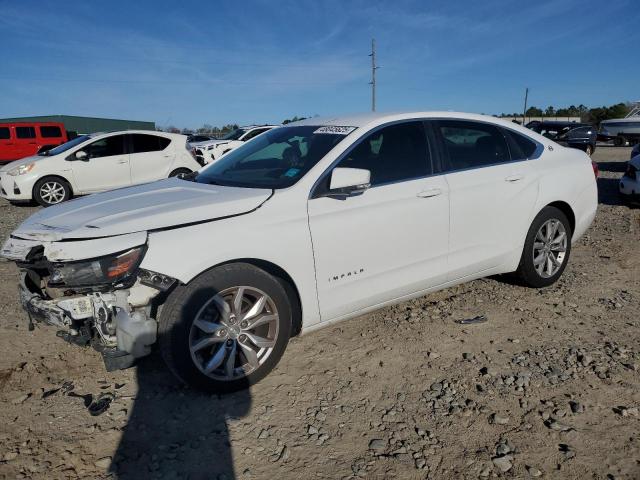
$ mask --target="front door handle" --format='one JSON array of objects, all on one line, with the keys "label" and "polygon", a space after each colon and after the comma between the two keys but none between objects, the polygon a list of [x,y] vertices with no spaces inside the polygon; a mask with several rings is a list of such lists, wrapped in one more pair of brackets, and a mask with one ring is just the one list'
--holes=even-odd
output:
[{"label": "front door handle", "polygon": [[437,196],[442,194],[442,189],[437,187],[433,188],[432,188],[419,192],[416,197],[423,198],[429,198]]},{"label": "front door handle", "polygon": [[522,174],[516,174],[508,176],[505,179],[505,181],[510,182],[516,182],[521,180],[524,179],[524,175]]},{"label": "front door handle", "polygon": [[120,160],[116,163],[121,164],[125,164],[129,162],[126,160]]}]

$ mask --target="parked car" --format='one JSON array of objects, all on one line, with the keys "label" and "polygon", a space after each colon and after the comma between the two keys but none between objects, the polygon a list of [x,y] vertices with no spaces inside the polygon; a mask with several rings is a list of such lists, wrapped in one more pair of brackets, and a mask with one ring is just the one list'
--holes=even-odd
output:
[{"label": "parked car", "polygon": [[633,159],[635,156],[640,155],[640,142],[633,147],[630,155],[630,159]]},{"label": "parked car", "polygon": [[631,158],[627,164],[626,170],[619,183],[619,190],[623,199],[629,203],[640,204],[640,153]]},{"label": "parked car", "polygon": [[625,146],[637,143],[640,141],[640,109],[636,115],[618,119],[613,119],[602,121],[600,125],[600,133],[612,139],[613,139],[615,146]]},{"label": "parked car", "polygon": [[595,151],[598,133],[596,127],[590,124],[572,122],[554,121],[545,121],[543,122],[530,122],[528,125],[532,130],[564,146],[580,149],[590,155]]},{"label": "parked car", "polygon": [[209,141],[214,139],[215,138],[209,135],[196,134],[192,134],[187,137],[187,142],[191,144],[194,143]]},{"label": "parked car", "polygon": [[3,247],[0,255],[17,262],[21,270],[20,297],[30,316],[67,330],[74,343],[95,344],[103,354],[107,369],[125,368],[156,345],[172,372],[189,385],[208,391],[225,392],[247,387],[264,377],[280,361],[290,337],[473,279],[513,271],[524,284],[538,289],[557,282],[568,262],[572,244],[580,238],[594,219],[597,205],[597,187],[588,156],[578,150],[565,148],[523,127],[491,117],[451,112],[422,113],[374,114],[328,119],[314,118],[273,129],[185,179],[171,179],[87,197],[37,212],[14,231]]},{"label": "parked car", "polygon": [[63,202],[75,196],[119,188],[179,175],[186,175],[200,168],[187,149],[185,135],[134,130],[130,131],[81,136],[45,152],[11,163],[0,168],[0,196],[14,203],[34,200],[45,207]]},{"label": "parked car", "polygon": [[196,143],[191,144],[193,156],[202,163],[207,164],[219,159],[223,155],[243,144],[245,142],[259,135],[276,127],[275,125],[265,125],[261,126],[248,126],[239,128],[231,132],[220,139]]},{"label": "parked car", "polygon": [[45,151],[62,144],[68,141],[67,133],[62,123],[54,122],[18,122],[14,123],[0,123],[0,164],[5,163],[34,155],[41,151]]}]

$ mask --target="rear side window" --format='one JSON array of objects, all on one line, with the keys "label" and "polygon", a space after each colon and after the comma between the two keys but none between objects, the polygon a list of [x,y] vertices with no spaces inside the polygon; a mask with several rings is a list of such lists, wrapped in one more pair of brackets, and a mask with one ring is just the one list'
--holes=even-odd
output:
[{"label": "rear side window", "polygon": [[425,176],[431,174],[431,162],[429,150],[423,123],[416,121],[383,127],[363,139],[340,163],[339,167],[368,169],[371,173],[371,186],[388,183],[408,180]]},{"label": "rear side window", "polygon": [[17,138],[26,139],[36,138],[35,128],[31,126],[19,126],[21,127],[16,127],[16,134]]},{"label": "rear side window", "polygon": [[509,147],[512,160],[522,160],[530,158],[533,155],[537,148],[537,144],[532,140],[523,135],[508,129],[504,129],[503,131],[509,142]]},{"label": "rear side window", "polygon": [[497,164],[511,160],[505,137],[497,126],[478,122],[457,120],[443,120],[436,123],[443,139],[448,159],[448,170],[452,171],[468,169]]},{"label": "rear side window", "polygon": [[164,150],[171,142],[171,140],[167,138],[154,135],[136,134],[131,134],[132,142],[132,153],[141,153],[159,151]]},{"label": "rear side window", "polygon": [[10,129],[7,127],[0,127],[0,139],[9,139],[11,138],[10,133]]},{"label": "rear side window", "polygon": [[87,147],[83,149],[87,151],[88,156],[91,158],[96,158],[120,155],[125,154],[125,148],[124,143],[125,135],[117,135],[115,136],[107,137],[96,141],[92,143]]},{"label": "rear side window", "polygon": [[62,136],[62,133],[60,128],[56,126],[41,126],[40,129],[40,133],[43,138],[58,138]]}]

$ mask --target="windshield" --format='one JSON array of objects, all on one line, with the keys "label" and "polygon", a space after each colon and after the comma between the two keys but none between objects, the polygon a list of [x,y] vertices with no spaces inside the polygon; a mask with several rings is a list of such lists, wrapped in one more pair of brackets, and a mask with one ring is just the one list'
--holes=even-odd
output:
[{"label": "windshield", "polygon": [[79,136],[48,151],[39,153],[38,155],[43,156],[50,156],[57,155],[66,151],[90,139],[91,137],[87,135],[82,135],[84,136]]},{"label": "windshield", "polygon": [[227,154],[219,160],[200,172],[195,178],[195,182],[202,183],[250,188],[268,188],[277,189],[286,188],[294,184],[301,178],[334,147],[347,135],[332,133],[317,133],[319,126],[298,126],[296,127],[282,127],[268,131]]},{"label": "windshield", "polygon": [[223,140],[236,140],[240,138],[247,130],[245,129],[238,129],[234,130],[222,137]]}]

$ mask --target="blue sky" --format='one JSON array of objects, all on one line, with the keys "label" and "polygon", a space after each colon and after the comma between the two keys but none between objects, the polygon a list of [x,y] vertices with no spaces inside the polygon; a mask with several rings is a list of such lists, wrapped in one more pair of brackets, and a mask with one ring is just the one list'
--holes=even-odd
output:
[{"label": "blue sky", "polygon": [[440,109],[490,113],[521,111],[524,86],[530,87],[530,106],[600,105],[640,99],[640,63],[636,60],[640,41],[640,7],[636,0],[545,0],[523,1],[491,0],[428,1],[318,0],[263,0],[188,2],[139,1],[61,2],[0,0],[0,93],[0,117],[45,114],[66,114],[152,120],[161,126],[195,127],[208,124],[279,122],[295,115],[330,115],[370,110],[370,41],[375,36],[378,48],[378,111]]}]

